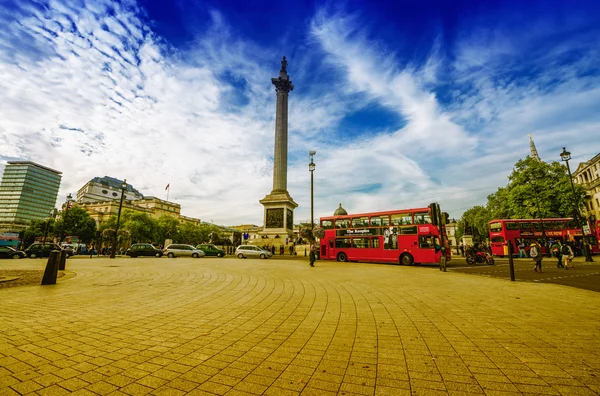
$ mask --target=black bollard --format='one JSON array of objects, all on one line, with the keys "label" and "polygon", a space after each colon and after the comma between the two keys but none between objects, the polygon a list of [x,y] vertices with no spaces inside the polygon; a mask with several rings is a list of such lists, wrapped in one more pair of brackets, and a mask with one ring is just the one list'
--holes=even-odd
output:
[{"label": "black bollard", "polygon": [[52,285],[56,284],[57,277],[60,257],[60,252],[56,250],[50,251],[50,254],[42,280],[41,285]]},{"label": "black bollard", "polygon": [[508,253],[509,265],[510,275],[511,281],[515,281],[514,265],[513,260],[513,250],[512,243],[509,242],[508,245]]},{"label": "black bollard", "polygon": [[59,265],[59,270],[65,270],[66,264],[67,252],[63,250],[63,251],[60,252]]}]

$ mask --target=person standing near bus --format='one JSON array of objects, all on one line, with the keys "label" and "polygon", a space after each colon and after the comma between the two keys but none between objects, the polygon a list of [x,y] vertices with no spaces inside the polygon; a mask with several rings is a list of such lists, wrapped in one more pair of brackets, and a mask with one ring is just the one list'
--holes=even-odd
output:
[{"label": "person standing near bus", "polygon": [[538,242],[534,240],[531,244],[529,253],[531,258],[534,260],[535,264],[534,271],[537,272],[542,272],[542,260],[543,258],[542,253],[541,246]]},{"label": "person standing near bus", "polygon": [[315,241],[313,240],[312,242],[311,240],[309,258],[310,262],[309,263],[311,267],[314,267],[314,263],[316,258],[315,255],[316,250]]},{"label": "person standing near bus", "polygon": [[569,243],[565,242],[566,243],[562,245],[561,249],[563,264],[565,269],[568,270],[569,268],[569,264],[572,263],[572,260],[574,256],[573,251]]},{"label": "person standing near bus", "polygon": [[519,245],[519,258],[526,258],[527,254],[525,249],[526,247],[525,241],[523,240],[522,239]]}]

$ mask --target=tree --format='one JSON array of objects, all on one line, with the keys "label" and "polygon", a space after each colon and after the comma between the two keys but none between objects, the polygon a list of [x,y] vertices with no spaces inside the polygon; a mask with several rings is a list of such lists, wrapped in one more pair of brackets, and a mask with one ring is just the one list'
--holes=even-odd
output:
[{"label": "tree", "polygon": [[178,242],[187,244],[196,245],[202,242],[202,230],[199,225],[191,223],[184,223],[179,227],[178,238]]},{"label": "tree", "polygon": [[461,230],[460,234],[461,238],[463,234],[471,234],[474,240],[478,242],[486,240],[488,233],[488,224],[492,217],[490,211],[486,208],[482,206],[476,206],[463,213],[462,217],[456,226]]},{"label": "tree", "polygon": [[164,215],[157,219],[155,223],[154,237],[153,240],[160,244],[164,243],[166,239],[171,239],[175,241],[179,242],[178,236],[180,223],[179,220],[174,217],[168,215]]},{"label": "tree", "polygon": [[51,235],[53,225],[54,221],[52,220],[33,220],[29,225],[23,232],[22,239],[22,246],[27,247],[34,242],[36,237],[45,235],[46,228],[47,224],[50,227],[48,235]]},{"label": "tree", "polygon": [[[566,167],[558,162],[546,163],[527,156],[525,160],[520,160],[516,163],[512,173],[509,177],[509,184],[503,188],[499,188],[497,192],[488,196],[488,207],[494,218],[519,218],[562,217],[573,217],[575,206],[569,178]],[[584,190],[582,186],[576,185],[576,193],[579,197],[579,204],[583,203]]]},{"label": "tree", "polygon": [[96,223],[85,210],[75,205],[67,211],[63,211],[54,224],[54,235],[60,238],[67,236],[77,236],[82,243],[88,243],[96,236]]},{"label": "tree", "polygon": [[122,220],[122,229],[127,230],[133,243],[153,241],[155,235],[156,221],[146,213],[142,212],[126,210],[122,215],[121,222]]}]

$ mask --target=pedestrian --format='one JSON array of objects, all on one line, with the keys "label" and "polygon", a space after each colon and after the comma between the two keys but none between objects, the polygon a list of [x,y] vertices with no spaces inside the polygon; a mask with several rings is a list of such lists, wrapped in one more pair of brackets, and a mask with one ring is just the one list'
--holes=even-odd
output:
[{"label": "pedestrian", "polygon": [[294,253],[294,249],[293,245],[290,245],[289,248],[290,255],[293,255]]},{"label": "pedestrian", "polygon": [[461,242],[459,247],[460,251],[462,257],[464,257],[465,253],[465,249],[464,242]]},{"label": "pedestrian", "polygon": [[557,268],[564,268],[562,261],[562,247],[559,241],[557,240],[553,243],[552,247],[552,251],[553,255],[557,258]]},{"label": "pedestrian", "polygon": [[284,253],[284,246],[282,245],[280,245],[280,250],[279,248],[280,252],[280,255],[283,255]]},{"label": "pedestrian", "polygon": [[537,272],[542,272],[542,259],[543,259],[541,247],[539,243],[535,240],[533,240],[530,246],[529,254],[532,259],[534,260],[535,264],[534,271]]},{"label": "pedestrian", "polygon": [[527,256],[526,250],[526,245],[524,241],[525,240],[521,240],[521,242],[519,245],[519,258],[526,258]]},{"label": "pedestrian", "polygon": [[[568,243],[564,243],[566,244],[563,244],[561,249],[563,264],[565,269],[568,270],[569,266],[570,262],[572,264],[572,260],[574,256],[574,255],[573,251],[571,247]],[[573,267],[571,264],[571,268],[574,268]]]},{"label": "pedestrian", "polygon": [[94,246],[93,245],[89,247],[90,260],[93,256]]},{"label": "pedestrian", "polygon": [[310,264],[311,267],[314,267],[315,257],[316,248],[315,243],[314,241],[311,241],[310,248],[310,252],[309,256]]},{"label": "pedestrian", "polygon": [[274,243],[271,247],[272,256],[273,255],[275,255],[275,248]]}]

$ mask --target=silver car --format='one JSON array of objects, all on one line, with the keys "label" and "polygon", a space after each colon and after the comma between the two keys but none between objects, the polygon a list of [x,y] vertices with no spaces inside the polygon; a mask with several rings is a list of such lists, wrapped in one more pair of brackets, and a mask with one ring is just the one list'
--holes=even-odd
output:
[{"label": "silver car", "polygon": [[205,256],[205,254],[202,250],[196,249],[193,245],[179,244],[170,244],[164,249],[164,253],[167,257],[171,258],[178,257],[191,257],[196,258]]},{"label": "silver car", "polygon": [[255,257],[265,259],[271,257],[272,253],[269,251],[261,248],[257,246],[249,245],[241,245],[236,248],[235,254],[240,258]]}]

